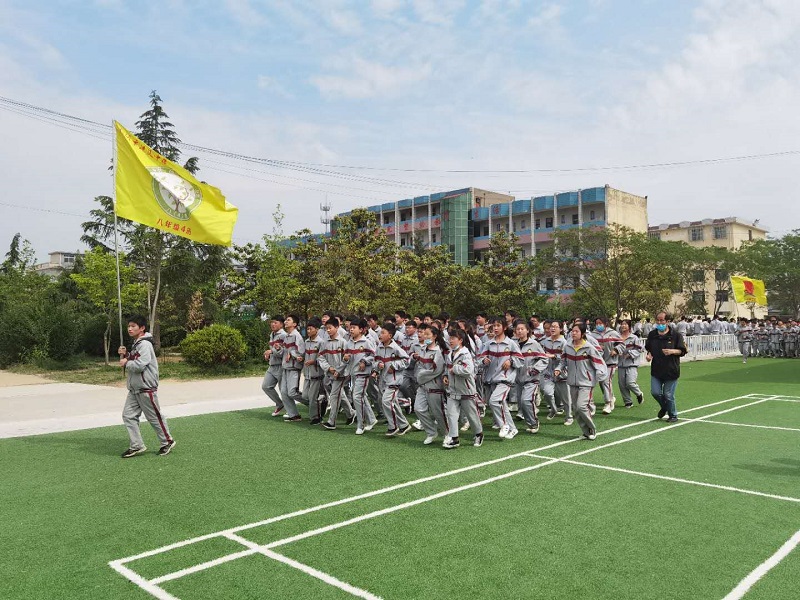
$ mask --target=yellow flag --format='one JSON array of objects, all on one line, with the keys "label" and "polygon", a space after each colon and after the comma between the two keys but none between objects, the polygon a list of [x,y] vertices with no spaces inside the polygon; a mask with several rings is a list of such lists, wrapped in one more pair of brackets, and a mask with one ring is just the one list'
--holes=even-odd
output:
[{"label": "yellow flag", "polygon": [[759,305],[763,306],[767,306],[767,300],[764,281],[760,280],[737,276],[731,276],[731,282],[734,293],[735,301],[741,303],[754,302]]},{"label": "yellow flag", "polygon": [[118,216],[198,242],[230,246],[234,226],[238,216],[238,209],[227,201],[219,189],[199,181],[188,171],[157,153],[115,121],[116,149],[115,182],[116,194],[115,212]]}]

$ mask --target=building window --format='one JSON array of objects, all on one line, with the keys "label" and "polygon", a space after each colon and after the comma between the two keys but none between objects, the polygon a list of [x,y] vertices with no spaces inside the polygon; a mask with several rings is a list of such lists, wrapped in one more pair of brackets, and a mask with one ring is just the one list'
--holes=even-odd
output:
[{"label": "building window", "polygon": [[572,223],[573,225],[577,225],[579,222],[578,214],[576,213],[572,215]]},{"label": "building window", "polygon": [[521,227],[520,225],[521,230],[525,230],[526,228],[526,221],[524,220],[521,221]]},{"label": "building window", "polygon": [[596,214],[594,210],[591,210],[590,213],[590,220],[595,220]]},{"label": "building window", "polygon": [[536,218],[538,219],[535,219],[535,228],[536,230],[540,229],[540,219]]},{"label": "building window", "polygon": [[436,243],[437,241],[437,235],[436,233],[432,233],[432,243]]},{"label": "building window", "polygon": [[725,290],[717,290],[716,293],[716,301],[719,302],[727,302],[729,299],[729,292]]},{"label": "building window", "polygon": [[386,214],[384,215],[383,216],[383,222],[385,226],[391,222],[391,215],[387,214]]},{"label": "building window", "polygon": [[705,280],[705,275],[703,270],[697,270],[693,271],[693,281],[696,283],[703,283]]},{"label": "building window", "polygon": [[488,224],[483,227],[483,236],[489,236],[490,232]]},{"label": "building window", "polygon": [[545,282],[545,289],[548,290],[553,290],[555,289],[554,278],[547,278]]},{"label": "building window", "polygon": [[652,231],[648,232],[648,237],[652,239],[660,240],[661,239],[661,235],[660,231]]},{"label": "building window", "polygon": [[729,273],[725,270],[720,269],[716,269],[715,272],[715,281],[719,282],[723,282],[727,281],[729,277]]},{"label": "building window", "polygon": [[575,276],[572,281],[573,289],[577,289],[581,287],[580,278],[580,276]]},{"label": "building window", "polygon": [[521,257],[524,258],[525,258],[526,254],[526,251],[524,247],[522,247],[521,250]]},{"label": "building window", "polygon": [[551,217],[547,217],[545,220],[545,228],[552,228],[553,226],[553,218]]},{"label": "building window", "polygon": [[566,222],[566,215],[563,215],[563,213],[560,217],[560,224],[565,224]]},{"label": "building window", "polygon": [[516,232],[517,230],[517,222],[513,222],[513,231]]},{"label": "building window", "polygon": [[66,264],[72,264],[76,261],[74,256],[65,255],[64,257],[63,255],[63,263]]},{"label": "building window", "polygon": [[431,207],[431,215],[434,216],[438,215],[439,206],[438,204]]},{"label": "building window", "polygon": [[496,225],[495,223],[495,230],[496,232],[500,232],[501,230],[501,224],[497,223]]},{"label": "building window", "polygon": [[753,237],[752,234],[752,230],[748,230],[748,241],[752,241]]},{"label": "building window", "polygon": [[723,239],[727,239],[727,227],[723,225],[721,226],[714,226],[713,231],[713,236],[715,240]]},{"label": "building window", "polygon": [[705,292],[701,291],[696,291],[692,293],[692,302],[694,306],[698,308],[701,307],[705,308]]},{"label": "building window", "polygon": [[703,241],[704,237],[703,236],[703,228],[699,227],[695,228],[690,228],[690,241]]}]

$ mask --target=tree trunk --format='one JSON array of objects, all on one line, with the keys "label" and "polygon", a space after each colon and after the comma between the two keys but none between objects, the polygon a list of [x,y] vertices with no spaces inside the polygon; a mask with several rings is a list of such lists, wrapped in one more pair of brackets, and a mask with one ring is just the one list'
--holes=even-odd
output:
[{"label": "tree trunk", "polygon": [[104,345],[105,363],[106,367],[110,365],[110,341],[111,335],[112,321],[108,320],[103,339]]}]

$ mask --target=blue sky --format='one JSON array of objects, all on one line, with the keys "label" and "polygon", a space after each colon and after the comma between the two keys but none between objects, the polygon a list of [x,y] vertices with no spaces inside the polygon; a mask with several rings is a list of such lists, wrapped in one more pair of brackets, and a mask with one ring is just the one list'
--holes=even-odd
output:
[{"label": "blue sky", "polygon": [[[272,229],[271,214],[279,202],[286,214],[285,229],[320,229],[318,205],[327,196],[336,212],[431,192],[473,186],[510,192],[519,198],[606,184],[649,197],[650,223],[728,216],[760,220],[778,234],[800,225],[800,210],[794,200],[800,156],[664,169],[577,171],[559,174],[445,173],[449,169],[485,170],[600,167],[737,156],[799,149],[800,76],[795,66],[800,58],[800,3],[788,0],[619,1],[615,0],[543,1],[376,0],[371,2],[230,0],[226,2],[26,2],[0,0],[0,95],[105,123],[115,118],[132,128],[152,89],[157,89],[181,138],[187,142],[270,159],[379,168],[434,169],[430,172],[338,170],[347,177],[260,167],[200,154],[201,177],[219,186],[241,211],[236,241],[254,240]],[[17,230],[33,242],[40,257],[50,250],[79,248],[80,217],[32,209],[87,214],[94,196],[111,192],[107,172],[110,143],[0,110],[0,129],[7,134],[1,153],[8,206],[0,205],[0,248]],[[368,175],[381,181],[352,181],[352,174]]]}]

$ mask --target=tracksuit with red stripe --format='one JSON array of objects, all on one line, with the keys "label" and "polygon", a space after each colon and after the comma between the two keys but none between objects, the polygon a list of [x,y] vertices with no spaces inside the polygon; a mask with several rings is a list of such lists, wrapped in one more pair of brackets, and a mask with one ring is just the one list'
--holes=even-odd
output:
[{"label": "tracksuit with red stripe", "polygon": [[409,426],[399,402],[400,389],[404,382],[405,376],[405,370],[410,362],[408,354],[399,346],[397,342],[392,341],[387,345],[380,343],[376,349],[375,360],[378,377],[378,385],[381,393],[383,413],[388,423],[388,431],[404,430]]},{"label": "tracksuit with red stripe", "polygon": [[428,345],[423,345],[419,352],[416,360],[415,372],[418,385],[414,406],[414,410],[428,436],[435,436],[437,431],[443,435],[447,433],[446,412],[446,398],[443,380],[445,361],[440,346],[433,342]]},{"label": "tracksuit with red stripe", "polygon": [[275,405],[276,409],[282,409],[284,405],[277,388],[280,384],[282,375],[283,343],[286,334],[285,330],[281,329],[279,331],[271,333],[269,343],[270,355],[268,365],[269,365],[262,382],[262,389],[267,396],[272,400]]},{"label": "tracksuit with red stripe", "polygon": [[483,433],[482,425],[478,412],[477,393],[475,377],[475,365],[472,355],[469,350],[462,346],[460,348],[449,353],[446,358],[447,396],[446,415],[448,434],[451,438],[459,438],[459,417],[464,416],[470,424],[470,428],[476,436]]},{"label": "tracksuit with red stripe", "polygon": [[347,342],[345,349],[345,356],[347,364],[346,374],[350,377],[352,398],[357,420],[357,427],[362,430],[365,425],[371,425],[375,423],[376,419],[367,397],[367,385],[373,369],[375,356],[375,347],[370,340],[363,336],[357,340],[351,339]]},{"label": "tracksuit with red stripe", "polygon": [[286,411],[286,416],[294,417],[299,415],[296,403],[303,403],[303,398],[299,388],[301,371],[305,360],[305,343],[299,332],[295,328],[291,333],[287,332],[283,342],[284,349],[280,387],[281,394]]},{"label": "tracksuit with red stripe", "polygon": [[630,334],[627,338],[621,338],[616,348],[619,359],[618,383],[625,406],[632,406],[632,401],[630,393],[633,392],[637,398],[642,398],[642,392],[637,382],[640,356],[644,349],[644,343],[639,337],[634,334]]},{"label": "tracksuit with red stripe", "polygon": [[308,406],[310,419],[321,419],[323,415],[320,411],[325,409],[320,405],[319,398],[322,387],[324,373],[318,364],[319,354],[323,342],[319,335],[313,339],[309,338],[305,340],[305,362],[303,368],[304,385],[302,395],[304,403]]},{"label": "tracksuit with red stripe", "polygon": [[[508,407],[508,396],[516,381],[517,370],[522,367],[522,358],[519,347],[514,340],[506,336],[501,341],[496,338],[485,344],[481,351],[480,358],[484,364],[483,377],[485,382],[490,386],[491,392],[488,403],[493,415],[495,424],[501,427],[507,426],[510,431],[518,432]],[[509,368],[502,369],[507,360],[510,364]]]},{"label": "tracksuit with red stripe", "polygon": [[606,365],[599,351],[589,341],[583,340],[577,348],[570,342],[566,343],[562,357],[567,362],[567,382],[569,386],[573,405],[573,413],[585,436],[596,434],[596,428],[592,419],[589,406],[592,400],[592,392],[594,387],[598,382],[606,379],[608,375]]},{"label": "tracksuit with red stripe", "polygon": [[520,350],[523,363],[517,374],[516,385],[518,392],[518,404],[519,410],[528,426],[532,427],[538,424],[538,412],[537,403],[539,392],[539,385],[540,375],[547,367],[549,360],[539,342],[535,338],[531,337],[520,344]]},{"label": "tracksuit with red stripe", "polygon": [[327,422],[334,427],[340,407],[344,408],[345,416],[348,421],[354,416],[354,411],[345,389],[347,364],[343,359],[346,343],[343,338],[338,335],[335,339],[328,338],[322,345],[318,359],[318,364],[325,375],[329,384],[329,392],[330,414]]},{"label": "tracksuit with red stripe", "polygon": [[620,334],[612,328],[608,328],[601,332],[595,330],[595,337],[598,343],[602,344],[602,355],[608,371],[608,377],[600,384],[603,394],[605,403],[613,406],[615,400],[613,390],[613,376],[618,364],[618,357],[616,347],[621,340]]},{"label": "tracksuit with red stripe", "polygon": [[122,413],[122,419],[128,431],[131,449],[138,450],[145,447],[140,431],[139,420],[142,413],[154,429],[161,446],[171,443],[173,439],[169,431],[166,418],[162,414],[158,400],[157,393],[159,382],[159,370],[156,356],[152,343],[152,335],[148,332],[134,342],[130,352],[125,356],[128,360],[125,366],[128,393]]},{"label": "tracksuit with red stripe", "polygon": [[[541,389],[550,410],[551,417],[561,411],[565,411],[565,420],[572,420],[572,406],[569,389],[566,382],[567,374],[567,366],[562,358],[563,348],[567,343],[565,337],[561,336],[555,340],[551,337],[544,338],[541,343],[544,350],[550,357],[547,368],[540,378]],[[560,371],[557,377],[555,371]]]}]

